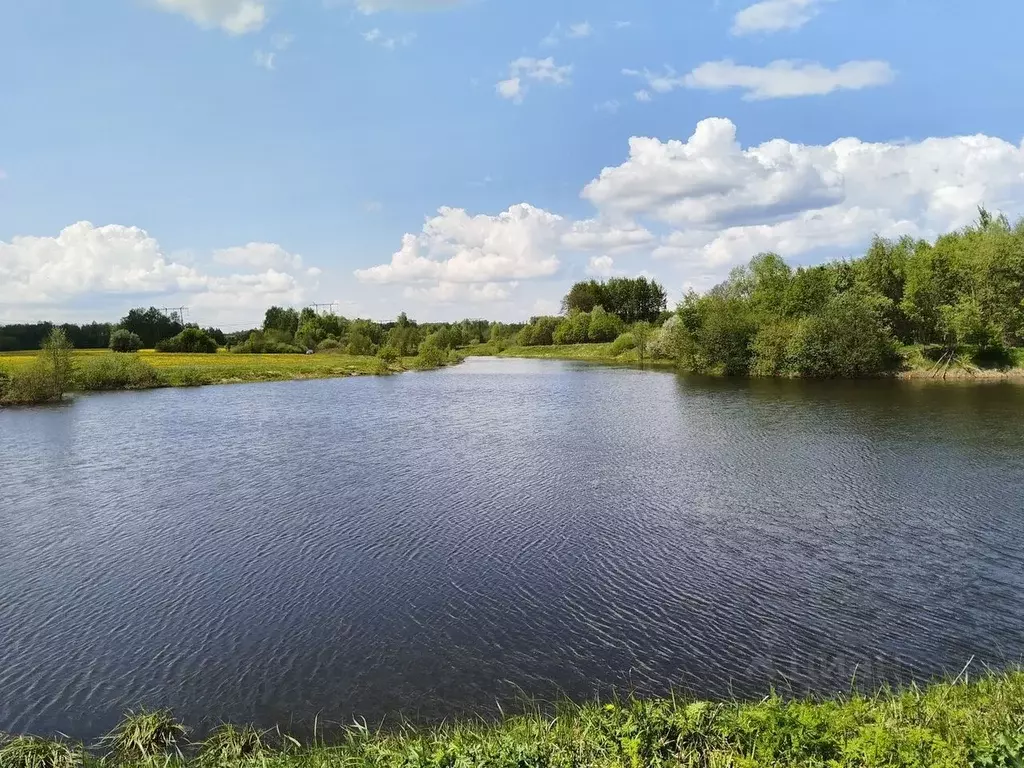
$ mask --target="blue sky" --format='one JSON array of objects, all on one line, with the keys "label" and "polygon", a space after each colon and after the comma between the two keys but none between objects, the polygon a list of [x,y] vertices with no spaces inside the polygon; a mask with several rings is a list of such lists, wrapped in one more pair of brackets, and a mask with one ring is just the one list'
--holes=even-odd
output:
[{"label": "blue sky", "polygon": [[403,310],[426,321],[477,315],[511,320],[550,310],[573,281],[590,275],[653,274],[678,298],[687,287],[706,288],[761,250],[775,250],[795,264],[856,253],[873,234],[930,236],[968,222],[981,202],[1015,216],[1024,211],[1024,110],[1017,95],[1024,57],[1017,42],[1024,5],[994,0],[983,8],[945,0],[638,0],[538,1],[470,0],[38,0],[0,3],[0,321],[114,319],[135,304],[190,305],[193,320],[230,326],[256,325],[270,303],[337,302],[342,313],[388,319]]}]

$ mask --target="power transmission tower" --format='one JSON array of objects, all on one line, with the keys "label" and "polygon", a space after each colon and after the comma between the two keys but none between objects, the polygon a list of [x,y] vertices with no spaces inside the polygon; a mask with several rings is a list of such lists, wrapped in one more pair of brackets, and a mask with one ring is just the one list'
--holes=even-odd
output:
[{"label": "power transmission tower", "polygon": [[186,305],[181,307],[173,308],[164,307],[159,310],[168,315],[172,320],[176,320],[181,326],[185,325],[185,319],[189,309]]},{"label": "power transmission tower", "polygon": [[330,303],[314,303],[310,305],[316,314],[321,314],[321,309],[324,310],[323,314],[332,314],[334,313],[333,309],[338,302],[332,302]]}]

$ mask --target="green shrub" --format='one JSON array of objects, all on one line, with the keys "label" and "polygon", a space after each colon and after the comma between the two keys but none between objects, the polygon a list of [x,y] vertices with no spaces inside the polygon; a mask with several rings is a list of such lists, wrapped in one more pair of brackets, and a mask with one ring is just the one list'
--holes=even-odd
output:
[{"label": "green shrub", "polygon": [[545,316],[532,318],[531,323],[523,328],[518,334],[518,343],[522,346],[551,346],[554,342],[554,332],[561,321],[559,317]]},{"label": "green shrub", "polygon": [[610,342],[614,341],[623,331],[623,323],[617,315],[606,312],[601,306],[596,306],[591,310],[588,331],[588,341],[595,343]]},{"label": "green shrub", "polygon": [[191,327],[184,330],[176,336],[156,343],[156,351],[170,353],[201,353],[212,354],[217,352],[218,348],[216,341],[200,328]]},{"label": "green shrub", "polygon": [[552,341],[556,344],[581,344],[588,342],[588,333],[590,321],[590,314],[581,312],[575,312],[560,322],[552,333]]},{"label": "green shrub", "polygon": [[7,381],[3,386],[3,401],[9,404],[39,404],[57,401],[62,398],[63,392],[55,387],[53,371],[41,357],[28,364],[15,369],[9,376]]},{"label": "green shrub", "polygon": [[995,338],[986,344],[978,346],[971,357],[971,361],[980,368],[1004,370],[1013,367],[1015,363],[1013,351],[1005,345],[1001,339]]},{"label": "green shrub", "polygon": [[136,352],[142,349],[143,343],[140,337],[136,334],[125,329],[118,329],[113,331],[110,337],[109,347],[111,351],[122,353],[129,353]]},{"label": "green shrub", "polygon": [[336,353],[341,351],[342,345],[339,341],[333,338],[327,338],[316,345],[316,352],[332,352]]},{"label": "green shrub", "polygon": [[751,343],[752,360],[750,370],[751,374],[757,376],[772,376],[783,375],[793,371],[793,363],[791,357],[791,349],[799,324],[789,320],[780,320],[761,327]]},{"label": "green shrub", "polygon": [[875,376],[891,372],[899,367],[900,359],[892,334],[884,324],[869,299],[851,291],[839,295],[830,300],[821,313],[802,319],[792,344],[792,357],[796,370],[803,376],[826,378],[842,377],[851,378]]},{"label": "green shrub", "polygon": [[194,366],[178,369],[170,379],[169,383],[174,386],[185,387],[195,387],[207,385],[213,383],[213,379],[206,371]]},{"label": "green shrub", "polygon": [[613,343],[610,349],[612,356],[619,356],[625,352],[636,348],[636,340],[632,333],[626,332],[617,337]]},{"label": "green shrub", "polygon": [[398,349],[389,345],[381,348],[378,353],[378,359],[386,365],[391,365],[401,361],[401,356]]},{"label": "green shrub", "polygon": [[152,388],[161,386],[165,383],[155,368],[144,361],[135,356],[120,354],[112,354],[87,359],[80,365],[75,375],[77,389],[84,391],[93,391]]}]

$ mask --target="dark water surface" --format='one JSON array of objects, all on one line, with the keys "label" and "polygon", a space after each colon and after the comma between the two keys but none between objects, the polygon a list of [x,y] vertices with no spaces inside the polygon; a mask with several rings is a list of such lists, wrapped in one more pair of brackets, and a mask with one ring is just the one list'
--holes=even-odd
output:
[{"label": "dark water surface", "polygon": [[967,662],[1007,665],[1024,654],[1024,388],[1008,384],[938,385],[711,380],[547,361],[475,360],[439,373],[79,397],[67,408],[0,411],[0,730],[98,735],[131,706],[168,706],[194,726],[227,721],[278,722],[378,718],[397,711],[425,720],[468,711],[490,713],[523,695],[588,697],[620,688],[655,694],[676,687],[704,696],[752,695],[774,686],[826,692],[863,682],[956,675]]}]

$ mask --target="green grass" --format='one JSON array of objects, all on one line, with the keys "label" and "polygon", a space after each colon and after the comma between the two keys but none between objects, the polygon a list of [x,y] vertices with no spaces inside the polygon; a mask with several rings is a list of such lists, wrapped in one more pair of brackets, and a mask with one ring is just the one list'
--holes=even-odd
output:
[{"label": "green grass", "polygon": [[[408,358],[385,367],[376,357],[335,354],[299,355],[256,355],[221,352],[216,354],[159,353],[147,349],[136,354],[117,354],[104,350],[76,350],[73,355],[76,370],[72,390],[89,391],[116,389],[140,389],[169,386],[184,386],[325,378],[400,372],[414,366],[416,359]],[[15,373],[18,369],[30,365],[37,353],[33,352],[0,353],[0,372]]]},{"label": "green grass", "polygon": [[163,712],[133,714],[93,750],[63,742],[17,739],[0,748],[0,768],[100,768],[108,766],[311,768],[671,768],[797,768],[961,768],[1024,765],[1024,673],[1017,671],[919,688],[817,700],[786,700],[776,696],[753,702],[711,702],[680,699],[627,699],[584,705],[563,705],[551,714],[542,711],[490,721],[450,723],[425,730],[406,725],[380,730],[361,725],[335,730],[314,726],[314,738],[304,743],[277,730],[260,732],[252,728],[221,727],[204,740],[188,744],[185,730]]}]

